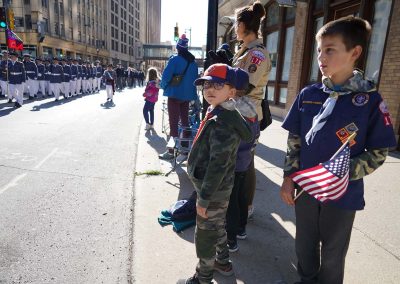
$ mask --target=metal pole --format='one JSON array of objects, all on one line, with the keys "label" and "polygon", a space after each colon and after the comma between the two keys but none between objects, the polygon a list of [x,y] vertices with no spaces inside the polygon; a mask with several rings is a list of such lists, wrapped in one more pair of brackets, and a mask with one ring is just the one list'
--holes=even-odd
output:
[{"label": "metal pole", "polygon": [[[204,69],[208,68],[210,64],[210,60],[208,57],[208,51],[217,49],[216,48],[217,29],[218,13],[218,1],[213,0],[209,0],[208,3],[208,18],[207,29],[208,33],[207,34],[206,57],[205,61],[204,62]],[[202,114],[204,118],[209,105],[203,96],[203,103]]]}]

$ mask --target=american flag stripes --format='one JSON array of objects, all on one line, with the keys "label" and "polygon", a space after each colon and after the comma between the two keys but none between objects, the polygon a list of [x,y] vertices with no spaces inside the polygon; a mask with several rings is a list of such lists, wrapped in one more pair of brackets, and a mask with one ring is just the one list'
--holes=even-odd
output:
[{"label": "american flag stripes", "polygon": [[337,200],[346,192],[349,181],[350,150],[350,149],[348,140],[331,159],[314,167],[297,172],[291,175],[292,180],[296,183],[306,192],[317,199],[322,202],[329,200]]}]

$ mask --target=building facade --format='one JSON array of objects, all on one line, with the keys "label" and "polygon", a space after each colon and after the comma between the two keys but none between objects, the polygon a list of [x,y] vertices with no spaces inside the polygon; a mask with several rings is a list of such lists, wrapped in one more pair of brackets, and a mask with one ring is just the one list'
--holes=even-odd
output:
[{"label": "building facade", "polygon": [[[372,27],[372,33],[368,48],[358,63],[357,67],[365,71],[365,76],[376,82],[379,91],[384,98],[390,111],[393,125],[398,141],[400,132],[400,97],[398,93],[400,86],[400,20],[400,1],[390,0],[338,0],[288,1],[266,0],[262,2],[265,7],[267,15],[260,30],[265,44],[269,52],[272,63],[272,67],[266,91],[272,113],[276,116],[284,118],[299,91],[307,85],[320,81],[321,77],[318,66],[315,35],[319,28],[329,21],[350,15],[358,16],[368,20]],[[252,1],[222,0],[219,4],[219,20],[225,16],[231,16],[236,8],[252,3]],[[227,26],[225,21],[221,20],[225,26],[223,31],[219,33],[219,42],[228,42],[235,46],[234,36],[230,30],[231,26]],[[280,6],[278,2],[289,2],[296,3],[295,7]]]},{"label": "building facade", "polygon": [[[120,63],[125,66],[129,65],[139,68],[143,61],[143,55],[142,44],[148,41],[147,36],[151,34],[153,39],[159,38],[160,28],[161,0],[153,0],[149,1],[141,0],[9,0],[9,7],[13,10],[15,25],[14,32],[24,41],[24,52],[28,52],[35,56],[51,57],[56,56],[77,57],[90,60],[100,59],[104,64],[110,62],[115,64]],[[147,23],[146,9],[157,9],[147,13],[159,20],[151,23],[152,31],[146,35]],[[0,33],[1,49],[6,49],[4,33]]]}]

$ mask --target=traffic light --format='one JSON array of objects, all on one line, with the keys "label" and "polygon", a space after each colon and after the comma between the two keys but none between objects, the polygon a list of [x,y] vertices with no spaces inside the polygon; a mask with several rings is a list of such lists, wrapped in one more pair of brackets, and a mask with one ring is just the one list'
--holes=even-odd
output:
[{"label": "traffic light", "polygon": [[10,7],[7,11],[7,15],[8,19],[9,27],[11,30],[14,30],[15,25],[14,22],[14,13],[12,9]]},{"label": "traffic light", "polygon": [[6,28],[7,26],[6,15],[6,11],[5,7],[0,7],[0,28]]},{"label": "traffic light", "polygon": [[178,23],[176,23],[176,26],[174,28],[174,40],[177,42],[179,38],[179,36]]}]

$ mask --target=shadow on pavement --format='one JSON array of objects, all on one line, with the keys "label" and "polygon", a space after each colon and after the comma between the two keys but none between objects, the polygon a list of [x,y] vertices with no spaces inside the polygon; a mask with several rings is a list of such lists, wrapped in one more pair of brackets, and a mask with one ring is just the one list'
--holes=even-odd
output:
[{"label": "shadow on pavement", "polygon": [[266,161],[274,165],[275,166],[283,169],[284,162],[284,158],[286,154],[285,152],[279,149],[271,148],[261,143],[259,143],[256,148],[256,156],[257,156]]},{"label": "shadow on pavement", "polygon": [[[2,103],[4,104],[0,104],[0,117],[2,117],[8,115],[12,112],[18,109],[14,107],[14,103],[8,104],[10,103]],[[7,107],[9,108],[6,108]]]},{"label": "shadow on pavement", "polygon": [[[47,109],[56,106],[61,105],[72,102],[73,101],[80,97],[78,96],[74,97],[72,97],[67,99],[63,98],[62,98],[57,101],[55,101],[55,99],[52,100],[39,105],[35,105],[32,107],[31,111],[39,111],[42,109]],[[38,100],[33,100],[30,102],[35,102]],[[47,98],[42,98],[45,99]],[[61,95],[60,97],[62,97]]]},{"label": "shadow on pavement", "polygon": [[151,129],[145,132],[145,136],[147,139],[147,144],[149,144],[152,148],[156,150],[158,154],[160,154],[164,152],[166,148],[167,141],[163,137],[159,136],[156,130],[155,129]]}]

